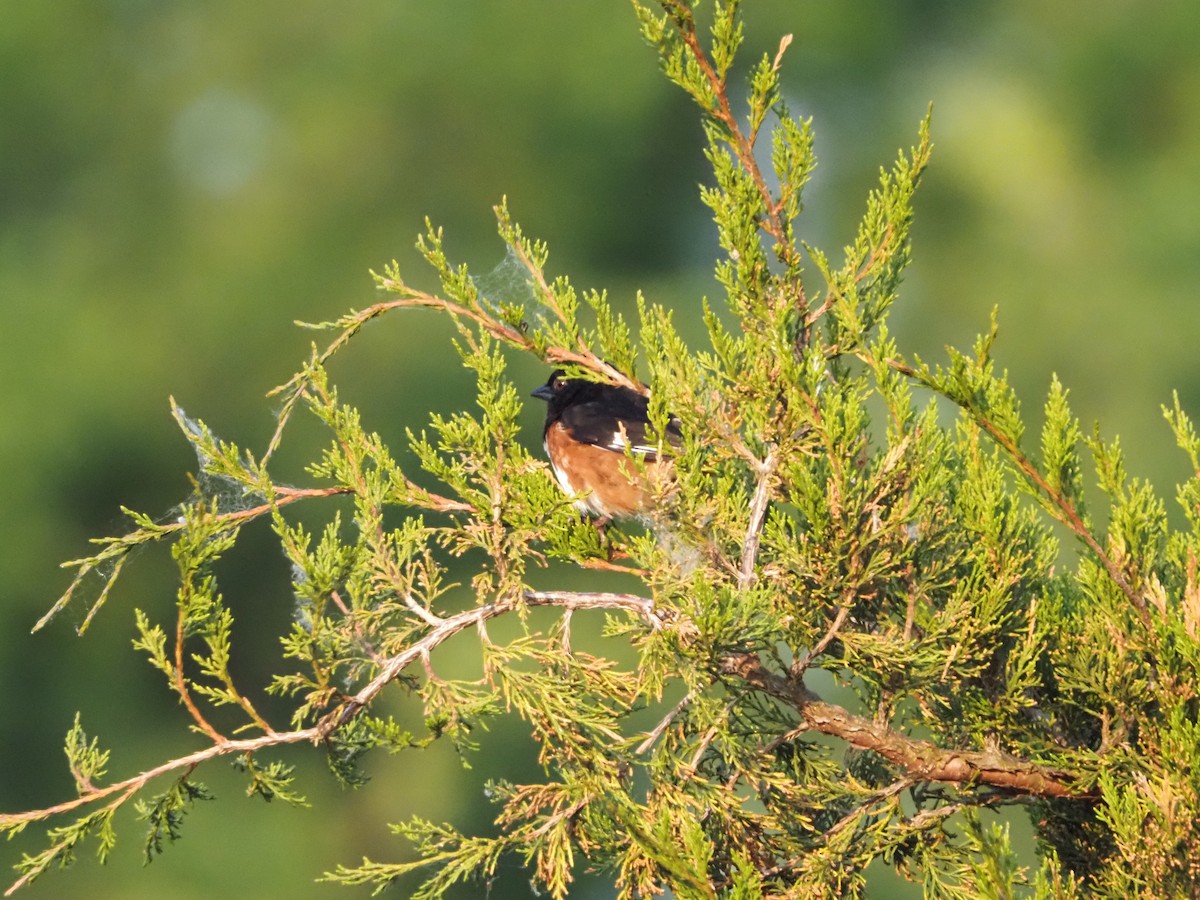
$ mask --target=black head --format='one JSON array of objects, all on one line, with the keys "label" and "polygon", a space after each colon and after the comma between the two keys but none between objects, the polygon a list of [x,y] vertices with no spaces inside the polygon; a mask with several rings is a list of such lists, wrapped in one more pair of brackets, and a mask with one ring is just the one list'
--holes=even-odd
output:
[{"label": "black head", "polygon": [[565,415],[575,420],[585,417],[595,422],[601,423],[611,431],[616,429],[619,423],[646,423],[648,402],[645,396],[627,387],[599,383],[580,378],[565,377],[564,369],[556,369],[550,376],[546,383],[532,392],[532,396],[547,401],[547,425]]},{"label": "black head", "polygon": [[593,383],[580,379],[565,378],[565,371],[561,369],[555,369],[551,374],[546,383],[532,392],[531,396],[546,401],[548,405],[548,418],[555,418],[568,405],[581,395],[596,387]]}]

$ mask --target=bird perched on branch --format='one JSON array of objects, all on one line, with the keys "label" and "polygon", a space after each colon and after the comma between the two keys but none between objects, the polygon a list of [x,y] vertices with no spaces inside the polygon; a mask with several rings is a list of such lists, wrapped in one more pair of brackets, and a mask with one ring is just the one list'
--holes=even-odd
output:
[{"label": "bird perched on branch", "polygon": [[[546,383],[532,392],[532,396],[548,402],[543,439],[552,470],[563,491],[574,498],[579,511],[598,517],[603,522],[612,519],[639,516],[646,514],[654,479],[662,477],[666,461],[659,458],[659,445],[651,435],[647,397],[629,388],[602,384],[577,378],[567,378],[561,369],[553,371]],[[663,437],[669,446],[677,446],[681,438],[679,422],[672,417],[668,422]]]}]

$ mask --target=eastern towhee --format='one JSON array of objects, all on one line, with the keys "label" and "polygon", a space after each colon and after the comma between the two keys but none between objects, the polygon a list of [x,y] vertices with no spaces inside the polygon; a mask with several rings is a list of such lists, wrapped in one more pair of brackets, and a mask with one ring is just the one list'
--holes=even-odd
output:
[{"label": "eastern towhee", "polygon": [[[546,383],[532,392],[532,396],[548,402],[543,441],[554,474],[563,491],[575,498],[576,507],[603,520],[645,514],[651,490],[651,483],[663,464],[649,434],[648,398],[631,389],[564,377],[564,370],[555,370]],[[678,445],[681,436],[677,419],[671,418],[662,437],[668,445]],[[634,456],[645,465],[640,467],[629,455]]]}]

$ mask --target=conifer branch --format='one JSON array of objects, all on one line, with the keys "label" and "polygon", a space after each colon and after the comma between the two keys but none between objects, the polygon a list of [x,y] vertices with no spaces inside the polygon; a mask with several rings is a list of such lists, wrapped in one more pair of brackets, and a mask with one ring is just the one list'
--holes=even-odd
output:
[{"label": "conifer branch", "polygon": [[[488,620],[518,609],[518,605],[511,601],[497,601],[442,618],[424,637],[408,645],[404,651],[386,660],[375,677],[354,695],[343,700],[337,709],[326,715],[316,727],[316,734],[324,738],[344,725],[365,708],[413,662],[427,657],[430,652],[454,635],[466,629],[482,627]],[[621,609],[635,614],[656,630],[662,627],[663,621],[656,611],[652,600],[632,594],[592,592],[526,590],[521,599],[530,606],[550,606],[570,610],[593,609]]]},{"label": "conifer branch", "polygon": [[[700,42],[691,5],[685,0],[662,0],[662,5],[671,17],[686,48],[699,67],[716,102],[716,106],[706,110],[725,130],[729,144],[739,162],[751,179],[759,195],[766,217],[760,226],[775,240],[775,250],[781,262],[790,269],[799,265],[799,253],[790,237],[788,226],[782,215],[784,203],[776,200],[755,157],[754,150],[756,134],[746,134],[732,109],[724,77],[717,72],[712,60]],[[793,37],[787,34],[781,41],[774,60],[774,71],[778,71],[784,54]],[[797,281],[797,306],[803,312],[807,306],[803,288]]]},{"label": "conifer branch", "polygon": [[754,654],[734,654],[721,659],[721,672],[741,678],[748,684],[791,705],[811,730],[837,737],[860,749],[872,750],[899,767],[912,779],[965,785],[983,785],[1031,796],[1053,798],[1094,796],[1094,791],[1078,786],[1077,778],[1066,772],[1019,759],[1001,751],[946,750],[928,741],[908,737],[875,720],[852,714],[840,706],[823,701],[798,679],[779,675],[767,669]]},{"label": "conifer branch", "polygon": [[1152,632],[1153,626],[1146,598],[1133,587],[1121,568],[1088,527],[1076,506],[1064,493],[1054,488],[1034,463],[1020,448],[1008,433],[964,398],[948,394],[930,381],[924,373],[901,360],[887,359],[887,365],[955,402],[1000,446],[1025,478],[1049,504],[1054,516],[1084,543],[1103,567],[1111,580],[1128,600],[1148,632]]},{"label": "conifer branch", "polygon": [[[369,708],[382,691],[415,662],[428,659],[430,652],[452,637],[468,629],[481,626],[490,619],[517,611],[520,604],[512,602],[493,602],[443,618],[421,638],[411,643],[401,652],[383,661],[378,674],[353,695],[342,700],[337,707],[312,726],[283,732],[273,731],[253,738],[227,739],[211,728],[204,731],[214,740],[211,745],[145,770],[131,777],[103,786],[81,784],[79,796],[55,805],[19,813],[0,813],[0,829],[12,831],[28,824],[75,811],[115,796],[114,807],[123,804],[140,793],[149,783],[163,776],[182,771],[188,774],[210,760],[225,756],[250,756],[268,749],[299,743],[319,744],[328,740],[360,714]],[[664,623],[652,600],[634,594],[580,591],[539,591],[527,590],[520,601],[530,606],[554,607],[569,611],[605,609],[626,611],[640,618],[653,630],[661,629]],[[6,895],[13,893],[30,879],[27,875],[9,887]]]},{"label": "conifer branch", "polygon": [[185,651],[187,616],[185,610],[185,604],[181,603],[178,609],[174,643],[173,689],[198,728],[217,744],[223,743],[227,740],[204,716],[193,699],[185,672]]}]

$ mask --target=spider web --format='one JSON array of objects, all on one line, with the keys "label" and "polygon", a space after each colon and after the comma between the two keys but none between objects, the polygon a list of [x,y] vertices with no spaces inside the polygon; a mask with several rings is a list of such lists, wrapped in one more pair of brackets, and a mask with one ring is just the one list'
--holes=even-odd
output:
[{"label": "spider web", "polygon": [[548,323],[547,316],[548,310],[534,286],[533,277],[514,249],[510,246],[501,260],[491,271],[481,275],[472,276],[471,280],[478,292],[480,303],[496,316],[503,317],[505,308],[522,308],[527,314],[531,312],[538,327],[543,327]]},{"label": "spider web", "polygon": [[205,443],[220,443],[212,431],[198,420],[189,417],[181,407],[176,406],[174,410],[177,420],[187,436],[197,458],[197,471],[195,477],[195,490],[189,500],[175,506],[163,518],[161,524],[172,519],[182,523],[182,511],[186,505],[203,502],[210,508],[215,507],[218,514],[227,515],[243,512],[265,504],[268,500],[262,492],[246,486],[234,478],[217,470],[219,463],[207,450]]},{"label": "spider web", "polygon": [[205,445],[218,443],[211,431],[199,421],[187,416],[179,406],[172,409],[180,426],[197,456],[197,471],[194,479],[195,489],[190,497],[154,518],[125,510],[139,525],[116,536],[97,540],[106,547],[94,556],[63,564],[77,567],[76,576],[62,596],[31,629],[36,632],[70,605],[74,609],[76,633],[82,634],[102,607],[125,564],[144,550],[147,544],[157,542],[151,538],[125,542],[147,529],[147,525],[168,528],[185,524],[185,508],[200,502],[223,516],[244,512],[266,503],[266,497],[218,470],[218,462],[207,450]]}]

